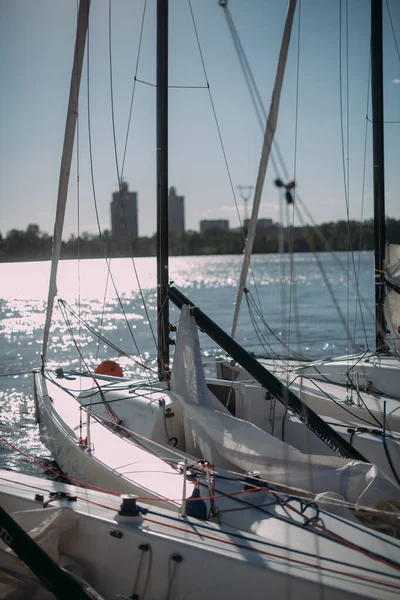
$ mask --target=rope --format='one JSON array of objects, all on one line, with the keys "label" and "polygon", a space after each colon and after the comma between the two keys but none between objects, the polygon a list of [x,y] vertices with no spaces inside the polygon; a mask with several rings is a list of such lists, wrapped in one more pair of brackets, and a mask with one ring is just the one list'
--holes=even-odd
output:
[{"label": "rope", "polygon": [[[128,241],[130,239],[129,232],[124,205],[122,192],[121,188],[122,184],[122,177],[123,171],[120,172],[119,165],[117,147],[115,123],[114,98],[113,87],[112,53],[111,22],[112,22],[111,15],[112,0],[109,0],[109,26],[108,30],[109,36],[109,62],[110,84],[111,114],[114,150],[115,164],[118,182],[121,209],[123,217],[127,239]],[[157,347],[156,338],[151,323],[137,271],[135,261],[133,255],[133,247],[131,244],[131,259],[134,272],[145,311],[156,349]],[[128,128],[125,140],[125,150],[129,133],[129,130]],[[137,344],[134,338],[133,338],[138,354],[140,354]],[[137,62],[137,69],[138,67],[139,56],[141,44],[139,47]],[[142,21],[142,29],[145,14],[143,12]],[[132,104],[133,102],[133,95],[132,97]]]},{"label": "rope", "polygon": [[[103,254],[107,265],[107,280],[106,282],[105,297],[108,284],[108,278],[110,278],[120,307],[121,313],[123,314],[127,327],[139,356],[141,355],[128,319],[111,270],[111,259],[108,258],[105,244],[103,236],[101,232],[101,228],[98,211],[97,198],[95,186],[93,160],[92,142],[91,133],[90,102],[89,69],[89,45],[88,45],[87,62],[88,92],[88,107],[87,111],[88,125],[89,155],[92,188],[92,192],[99,235],[103,250]],[[103,314],[104,312],[104,302],[103,304]],[[89,44],[89,37],[88,39],[88,44]]]},{"label": "rope", "polygon": [[399,47],[396,36],[394,28],[388,0],[386,0],[386,5],[388,13],[392,31],[395,45],[396,46],[397,54],[400,62],[400,54]]},{"label": "rope", "polygon": [[[88,321],[79,316],[73,308],[63,299],[59,298],[58,301],[64,319],[67,325],[71,325],[69,320],[66,315],[65,311],[67,311],[72,315],[90,331],[94,335],[101,341],[106,344],[120,355],[125,357],[137,364],[147,371],[149,371],[155,375],[155,371],[150,367],[145,364],[142,358],[142,362],[138,361],[132,356],[121,349],[116,345],[103,336],[103,335],[91,326]],[[73,332],[71,326],[71,334],[73,338]]]}]

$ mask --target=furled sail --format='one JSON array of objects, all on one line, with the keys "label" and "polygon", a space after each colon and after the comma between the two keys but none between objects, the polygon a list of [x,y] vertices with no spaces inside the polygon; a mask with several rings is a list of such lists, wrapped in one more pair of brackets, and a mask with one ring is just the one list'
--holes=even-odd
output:
[{"label": "furled sail", "polygon": [[385,319],[397,352],[400,354],[400,245],[392,244],[388,244],[386,251],[386,262],[385,277],[387,285],[387,292],[384,305]]},{"label": "furled sail", "polygon": [[211,463],[233,471],[258,471],[261,478],[273,483],[317,494],[328,492],[336,494],[346,501],[358,506],[373,506],[377,503],[400,497],[400,489],[393,481],[373,465],[359,461],[348,460],[340,457],[305,454],[249,422],[233,417],[221,403],[208,390],[201,361],[200,348],[196,323],[188,307],[183,305],[177,339],[172,376],[172,387],[184,409],[184,419],[186,451],[195,456],[200,456]]}]

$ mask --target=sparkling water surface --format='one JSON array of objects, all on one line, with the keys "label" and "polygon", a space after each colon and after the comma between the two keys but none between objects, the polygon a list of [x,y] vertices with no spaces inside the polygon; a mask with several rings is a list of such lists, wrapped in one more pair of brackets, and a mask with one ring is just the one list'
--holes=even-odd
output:
[{"label": "sparkling water surface", "polygon": [[[311,254],[298,254],[293,257],[275,255],[255,255],[252,260],[252,274],[249,278],[248,287],[254,299],[260,302],[265,320],[276,336],[308,358],[338,356],[359,347],[373,347],[374,334],[373,303],[373,252],[365,252],[354,256],[356,276],[359,280],[362,314],[357,297],[353,264],[347,253],[320,254],[317,259]],[[42,462],[51,458],[46,448],[41,444],[34,416],[32,369],[40,366],[40,361],[50,267],[50,262],[0,263],[0,347],[2,359],[0,363],[0,435],[17,448]],[[156,334],[156,258],[113,259],[109,271],[104,260],[62,261],[59,266],[58,295],[75,309],[83,319],[121,349],[139,359],[138,351],[147,365],[156,370],[156,348],[149,322]],[[224,330],[230,332],[242,256],[219,256],[171,257],[170,262],[170,280]],[[48,353],[48,366],[53,367],[76,368],[93,367],[106,358],[117,358],[117,354],[71,317],[69,323],[65,321],[56,302],[53,318]],[[42,468],[0,440],[0,467],[37,475],[43,475]],[[272,350],[259,342],[245,300],[242,306],[236,338],[246,349],[261,353]],[[213,360],[222,352],[204,333],[200,338],[207,374],[214,375]],[[141,366],[126,358],[118,359],[127,375],[144,376]],[[274,351],[284,355],[287,351],[268,333],[268,340]],[[180,311],[170,307],[170,322],[177,324]],[[81,361],[69,329],[70,324],[85,362]],[[265,334],[265,328],[257,318],[258,323]],[[318,262],[324,267],[322,274]]]}]

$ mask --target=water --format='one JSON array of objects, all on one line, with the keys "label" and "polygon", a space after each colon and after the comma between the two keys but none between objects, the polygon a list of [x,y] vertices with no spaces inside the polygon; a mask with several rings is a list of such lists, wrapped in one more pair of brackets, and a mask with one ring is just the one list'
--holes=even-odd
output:
[{"label": "water", "polygon": [[[338,356],[352,349],[344,324],[359,347],[373,346],[373,256],[370,251],[356,256],[360,293],[364,300],[363,313],[367,336],[365,337],[355,291],[353,271],[349,277],[348,253],[319,254],[325,276],[320,271],[316,259],[310,254],[296,254],[292,268],[288,257],[276,255],[255,255],[252,264],[256,285],[248,283],[254,298],[259,297],[266,321],[278,337],[308,357]],[[0,348],[2,359],[0,366],[0,435],[17,448],[40,461],[50,460],[50,455],[39,439],[38,429],[35,423],[31,371],[40,365],[40,359],[50,265],[46,262],[32,263],[0,263]],[[105,262],[101,260],[63,261],[59,270],[59,296],[76,308],[80,297],[80,316],[97,329],[102,325],[103,334],[119,347],[138,358],[135,343],[147,364],[156,370],[155,346],[148,319],[156,332],[156,264],[154,258],[138,258],[135,263],[147,311],[146,315],[131,259],[116,259],[112,261],[112,278],[108,277]],[[230,331],[237,284],[241,267],[241,256],[171,257],[170,264],[170,280],[224,330]],[[79,368],[83,366],[60,310],[56,307],[51,331],[48,361],[51,367]],[[115,352],[103,344],[98,347],[96,338],[71,317],[71,324],[85,363],[92,367],[105,358],[116,358]],[[43,468],[0,441],[0,467],[37,475],[43,475]],[[259,352],[265,351],[253,328],[247,307],[244,302],[236,337],[247,349]],[[202,333],[201,346],[208,373],[214,373],[212,361],[221,351]],[[142,368],[127,358],[119,360],[128,375],[143,375]],[[177,323],[180,312],[171,307],[170,322]],[[333,290],[343,318],[338,314],[328,287]],[[275,350],[282,354],[287,352],[269,335]],[[130,323],[131,334],[125,319]],[[121,303],[126,317],[121,313]]]}]

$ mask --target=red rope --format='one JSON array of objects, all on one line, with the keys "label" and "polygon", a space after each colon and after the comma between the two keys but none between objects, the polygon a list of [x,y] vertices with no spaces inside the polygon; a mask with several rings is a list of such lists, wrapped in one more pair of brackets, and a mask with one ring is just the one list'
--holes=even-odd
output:
[{"label": "red rope", "polygon": [[[91,489],[117,496],[121,494],[120,493],[95,486],[84,482],[78,479],[60,473],[42,463],[33,457],[30,456],[0,435],[1,440],[13,449],[28,459],[57,476],[61,476],[66,479],[80,484]],[[366,556],[400,571],[400,568],[388,562],[383,558],[377,556],[373,553],[358,546],[336,534],[322,525],[314,522],[315,527],[326,533],[344,545]],[[191,501],[202,500],[208,500],[213,501],[218,498],[231,497],[267,489],[263,487],[255,487],[249,490],[244,490],[227,494],[221,494],[212,496],[197,498],[191,498]],[[160,498],[137,496],[140,501],[163,502],[181,502],[183,498],[175,499]],[[297,514],[304,517],[303,513],[288,503],[274,491],[273,495],[277,498],[289,508]],[[98,505],[105,508],[109,508],[100,504]],[[176,527],[171,525],[170,527]]]},{"label": "red rope", "polygon": [[[366,582],[389,587],[395,589],[400,590],[400,585],[382,581],[368,577],[351,573],[328,567],[324,567],[318,564],[315,564],[271,552],[223,539],[217,536],[200,532],[194,529],[189,529],[147,517],[143,515],[143,520],[159,525],[180,531],[185,533],[199,536],[208,539],[239,548],[259,553],[263,555],[282,560],[332,573],[350,577]],[[78,499],[115,512],[116,509],[87,499],[82,497],[77,496]],[[251,539],[248,541],[256,541]],[[393,565],[388,565],[392,567]]]},{"label": "red rope", "polygon": [[27,454],[23,451],[15,446],[10,442],[4,438],[5,437],[0,436],[0,440],[1,440],[13,449],[28,459],[44,469],[50,472],[59,477],[61,476],[69,481],[75,482],[85,487],[88,487],[97,491],[98,491],[118,496],[120,495],[120,493],[95,486],[84,482],[80,480],[61,473],[42,463],[33,457]]}]

